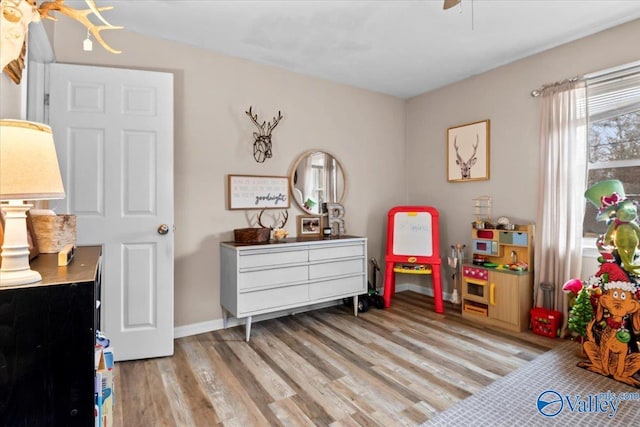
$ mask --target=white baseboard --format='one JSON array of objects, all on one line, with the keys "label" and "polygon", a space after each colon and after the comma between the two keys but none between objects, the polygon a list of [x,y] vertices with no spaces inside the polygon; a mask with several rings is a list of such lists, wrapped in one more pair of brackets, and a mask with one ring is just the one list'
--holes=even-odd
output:
[{"label": "white baseboard", "polygon": [[[426,287],[414,284],[401,284],[396,286],[396,293],[406,291],[411,291],[432,297],[434,296],[433,289],[430,287]],[[443,292],[443,300],[447,301],[451,301],[451,294],[449,293]]]}]

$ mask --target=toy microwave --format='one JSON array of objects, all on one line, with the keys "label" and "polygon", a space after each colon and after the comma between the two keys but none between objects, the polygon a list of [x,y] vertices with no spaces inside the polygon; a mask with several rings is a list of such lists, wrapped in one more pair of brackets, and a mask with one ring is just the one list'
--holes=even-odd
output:
[{"label": "toy microwave", "polygon": [[472,252],[476,254],[488,255],[490,256],[498,254],[498,242],[492,240],[474,239],[472,245]]}]

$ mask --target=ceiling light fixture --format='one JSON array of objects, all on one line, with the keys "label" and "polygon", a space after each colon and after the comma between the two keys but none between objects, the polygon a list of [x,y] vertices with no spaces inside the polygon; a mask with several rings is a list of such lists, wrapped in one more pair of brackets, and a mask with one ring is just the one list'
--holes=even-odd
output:
[{"label": "ceiling light fixture", "polygon": [[443,9],[446,10],[447,10],[461,3],[461,0],[444,0]]},{"label": "ceiling light fixture", "polygon": [[[464,12],[463,11],[462,4],[462,0],[444,0],[443,6],[443,10],[447,10],[456,6],[456,5],[460,5],[459,12],[460,13]],[[474,29],[474,4],[473,0],[471,0],[471,26],[472,32]]]}]

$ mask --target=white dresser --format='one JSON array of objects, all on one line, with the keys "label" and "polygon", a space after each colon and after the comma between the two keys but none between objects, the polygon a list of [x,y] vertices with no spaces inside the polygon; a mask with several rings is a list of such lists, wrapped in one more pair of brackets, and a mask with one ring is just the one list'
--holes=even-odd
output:
[{"label": "white dresser", "polygon": [[367,291],[367,239],[362,237],[344,236],[338,238],[324,239],[286,239],[282,241],[263,244],[244,244],[232,242],[220,243],[221,301],[225,328],[229,314],[239,319],[246,318],[246,340],[249,341],[252,316],[300,307],[354,296],[354,315],[357,315],[357,296]]}]

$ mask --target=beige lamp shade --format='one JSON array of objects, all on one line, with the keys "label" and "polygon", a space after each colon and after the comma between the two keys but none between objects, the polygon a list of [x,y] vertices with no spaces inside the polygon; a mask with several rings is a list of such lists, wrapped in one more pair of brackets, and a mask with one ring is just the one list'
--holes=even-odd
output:
[{"label": "beige lamp shade", "polygon": [[64,189],[56,153],[51,127],[39,123],[17,120],[0,120],[0,200],[35,200],[60,199],[65,197]]}]

